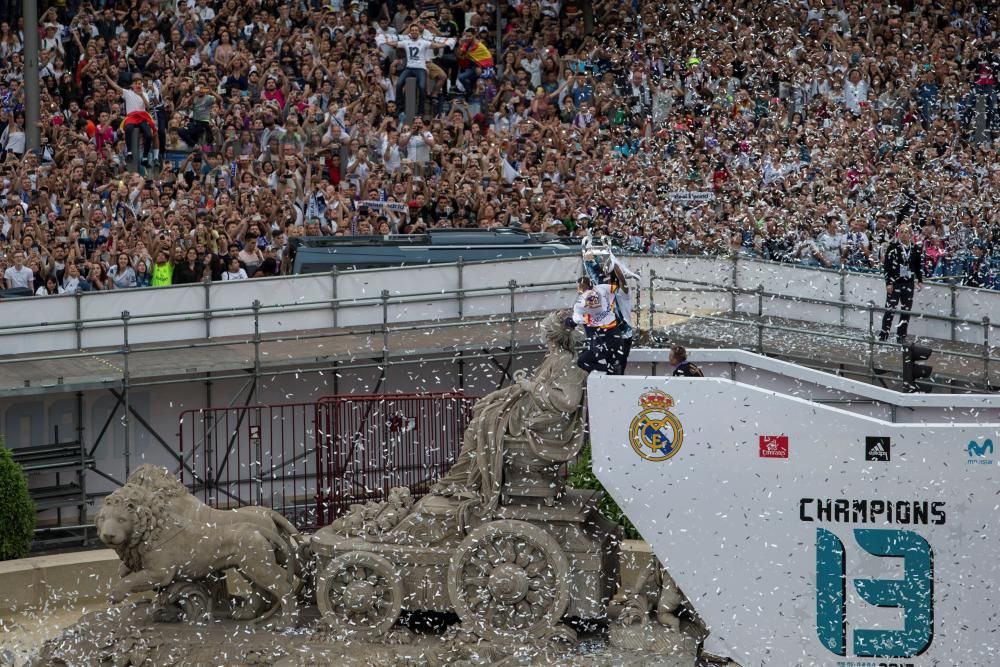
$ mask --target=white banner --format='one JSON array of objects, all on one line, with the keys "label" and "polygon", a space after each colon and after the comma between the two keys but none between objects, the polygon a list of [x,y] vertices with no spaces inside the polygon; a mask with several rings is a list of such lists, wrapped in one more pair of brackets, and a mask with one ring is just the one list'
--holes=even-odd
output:
[{"label": "white banner", "polygon": [[408,213],[408,205],[404,203],[379,200],[360,200],[355,203],[357,209],[362,207],[366,207],[382,211],[387,210],[404,213]]},{"label": "white banner", "polygon": [[676,191],[669,193],[669,198],[671,201],[682,202],[702,202],[713,201],[715,198],[714,192],[708,191]]},{"label": "white banner", "polygon": [[995,527],[1000,424],[893,424],[726,380],[591,376],[589,396],[594,471],[652,547],[712,631],[705,649],[731,657],[744,666],[890,667],[979,666],[1000,664],[1000,645],[992,619],[1000,605],[1000,534]]}]

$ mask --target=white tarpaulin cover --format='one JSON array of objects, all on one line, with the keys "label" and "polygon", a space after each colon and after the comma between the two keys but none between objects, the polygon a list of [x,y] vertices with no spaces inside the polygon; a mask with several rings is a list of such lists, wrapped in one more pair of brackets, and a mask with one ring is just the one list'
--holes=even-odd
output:
[{"label": "white tarpaulin cover", "polygon": [[996,526],[1000,424],[893,424],[723,379],[592,376],[588,384],[594,471],[655,551],[712,631],[705,649],[729,656],[743,665],[856,667],[1000,665],[996,618],[1000,603],[1000,533]]}]

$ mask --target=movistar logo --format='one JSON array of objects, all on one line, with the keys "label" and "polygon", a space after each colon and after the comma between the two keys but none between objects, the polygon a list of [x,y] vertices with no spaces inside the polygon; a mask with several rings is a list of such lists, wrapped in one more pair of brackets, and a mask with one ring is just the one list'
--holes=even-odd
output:
[{"label": "movistar logo", "polygon": [[971,465],[993,465],[994,445],[992,439],[987,438],[980,444],[975,440],[971,440],[966,447],[968,458],[967,463]]},{"label": "movistar logo", "polygon": [[987,452],[992,455],[994,452],[994,446],[991,439],[987,439],[980,445],[975,442],[977,441],[970,441],[968,445],[968,453],[970,457],[976,456],[981,457],[985,456]]}]

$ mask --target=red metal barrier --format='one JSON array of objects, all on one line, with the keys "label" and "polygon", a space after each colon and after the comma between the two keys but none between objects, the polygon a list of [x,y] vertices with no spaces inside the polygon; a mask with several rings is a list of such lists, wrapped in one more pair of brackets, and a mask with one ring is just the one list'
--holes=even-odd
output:
[{"label": "red metal barrier", "polygon": [[459,453],[465,429],[471,418],[473,397],[450,394],[347,396],[328,397],[318,402],[316,423],[320,441],[317,451],[317,480],[316,513],[318,525],[325,525],[353,504],[382,499],[392,487],[406,486],[414,496],[423,495],[434,481],[451,467]]},{"label": "red metal barrier", "polygon": [[277,509],[301,527],[321,527],[356,503],[380,499],[394,486],[408,486],[416,497],[426,492],[432,482],[456,460],[475,399],[459,394],[329,396],[312,403],[242,406],[185,411],[180,416],[179,443],[182,460],[181,479],[203,502],[225,509],[254,503]]}]

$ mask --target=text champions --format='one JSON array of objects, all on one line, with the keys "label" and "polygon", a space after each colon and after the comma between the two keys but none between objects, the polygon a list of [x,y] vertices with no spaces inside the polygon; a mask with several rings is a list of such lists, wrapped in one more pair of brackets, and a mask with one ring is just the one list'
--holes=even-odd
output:
[{"label": "text champions", "polygon": [[802,498],[799,502],[799,518],[804,522],[843,523],[855,523],[868,524],[877,523],[907,525],[943,525],[946,521],[945,502],[850,499],[830,499]]}]

